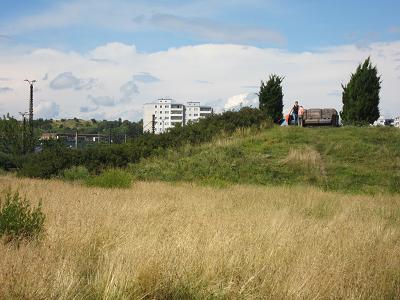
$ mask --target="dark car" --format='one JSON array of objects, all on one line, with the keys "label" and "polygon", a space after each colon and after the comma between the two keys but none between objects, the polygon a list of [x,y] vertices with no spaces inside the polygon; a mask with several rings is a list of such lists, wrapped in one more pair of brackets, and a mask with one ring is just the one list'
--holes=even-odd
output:
[{"label": "dark car", "polygon": [[338,110],[329,108],[330,109],[309,109],[305,110],[305,112],[303,116],[303,122],[302,126],[339,126],[339,116],[337,111]]}]

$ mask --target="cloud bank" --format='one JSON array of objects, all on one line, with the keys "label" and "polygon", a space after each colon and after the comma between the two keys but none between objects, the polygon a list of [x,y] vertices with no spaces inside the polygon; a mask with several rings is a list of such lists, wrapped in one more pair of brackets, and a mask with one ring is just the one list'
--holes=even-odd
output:
[{"label": "cloud bank", "polygon": [[[36,49],[26,54],[10,51],[2,56],[0,63],[0,78],[10,78],[6,84],[13,92],[1,92],[0,103],[4,111],[16,115],[20,111],[26,110],[29,102],[20,99],[28,99],[29,91],[23,80],[26,76],[30,78],[43,78],[43,74],[48,74],[49,81],[38,81],[36,85],[39,89],[35,94],[35,101],[54,104],[42,105],[41,114],[50,116],[91,118],[98,117],[110,119],[125,118],[135,120],[141,117],[143,104],[161,97],[172,97],[180,102],[197,101],[215,106],[219,111],[232,108],[240,104],[257,106],[257,97],[253,94],[258,92],[260,81],[268,78],[269,74],[274,73],[284,77],[283,86],[285,110],[290,108],[294,100],[299,100],[306,108],[317,107],[326,107],[341,108],[341,83],[347,83],[359,63],[370,55],[382,78],[381,111],[387,115],[400,115],[400,102],[398,96],[398,87],[400,83],[400,42],[374,43],[362,48],[352,45],[346,45],[321,49],[314,52],[295,52],[230,44],[206,44],[195,46],[188,46],[150,53],[142,53],[137,51],[135,46],[121,43],[109,43],[84,53],[67,52],[51,49]],[[114,63],[103,63],[110,60]]]}]

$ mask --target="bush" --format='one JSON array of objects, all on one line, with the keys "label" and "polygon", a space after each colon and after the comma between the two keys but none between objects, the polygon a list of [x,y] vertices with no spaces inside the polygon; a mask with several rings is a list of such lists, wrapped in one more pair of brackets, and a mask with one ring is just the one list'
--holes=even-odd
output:
[{"label": "bush", "polygon": [[63,177],[65,180],[72,181],[82,181],[87,180],[90,176],[89,172],[86,167],[82,166],[74,166],[68,169],[63,172]]},{"label": "bush", "polygon": [[22,162],[22,167],[18,171],[18,175],[23,176],[34,178],[43,178],[48,179],[57,175],[63,170],[70,168],[75,165],[80,165],[79,160],[79,152],[71,149],[63,148],[59,148],[55,149],[49,149],[42,152],[33,154],[24,158]]},{"label": "bush", "polygon": [[31,208],[31,206],[27,199],[20,196],[18,192],[12,193],[11,190],[5,191],[4,198],[0,198],[0,236],[5,236],[9,241],[13,240],[30,239],[37,237],[44,231],[44,226],[45,216],[42,211],[41,201],[36,208]]},{"label": "bush", "polygon": [[90,178],[86,182],[88,186],[92,187],[113,188],[127,188],[131,187],[132,179],[132,175],[127,172],[123,170],[117,169],[110,169],[97,176]]},{"label": "bush", "polygon": [[98,173],[105,169],[112,168],[124,168],[130,163],[138,163],[140,159],[148,157],[158,153],[162,153],[166,149],[175,149],[192,143],[192,145],[210,141],[222,132],[227,134],[231,134],[239,128],[251,127],[255,127],[259,128],[265,124],[272,127],[272,121],[268,123],[263,113],[259,109],[244,108],[237,112],[228,111],[220,115],[216,115],[203,119],[196,123],[182,127],[181,126],[173,128],[168,132],[163,134],[157,135],[145,134],[128,143],[119,145],[98,145],[85,149],[78,150],[74,149],[67,149],[63,146],[57,145],[52,145],[45,148],[43,152],[32,154],[26,157],[21,162],[21,167],[18,171],[19,175],[28,177],[49,178],[54,177],[64,170],[79,165],[84,166],[92,173]]}]

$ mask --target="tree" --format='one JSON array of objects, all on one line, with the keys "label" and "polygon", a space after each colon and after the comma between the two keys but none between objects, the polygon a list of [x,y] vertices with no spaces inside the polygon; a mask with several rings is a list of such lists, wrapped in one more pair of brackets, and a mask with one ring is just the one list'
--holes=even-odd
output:
[{"label": "tree", "polygon": [[276,122],[283,117],[282,113],[283,109],[283,97],[282,88],[281,84],[284,78],[274,74],[270,75],[268,80],[265,84],[262,80],[261,83],[260,92],[258,93],[259,99],[259,108],[266,116],[270,118]]},{"label": "tree", "polygon": [[344,124],[371,124],[380,117],[379,106],[380,99],[379,94],[381,86],[381,81],[376,67],[372,66],[369,56],[364,62],[358,66],[356,72],[352,74],[349,83],[345,86],[342,84],[343,91],[342,96],[343,107],[340,114]]}]

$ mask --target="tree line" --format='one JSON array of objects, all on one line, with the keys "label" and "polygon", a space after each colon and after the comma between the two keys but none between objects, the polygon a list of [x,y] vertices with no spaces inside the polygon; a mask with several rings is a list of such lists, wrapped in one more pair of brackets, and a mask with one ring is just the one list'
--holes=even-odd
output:
[{"label": "tree line", "polygon": [[243,108],[237,112],[229,111],[219,115],[215,115],[199,120],[199,122],[184,126],[178,126],[163,134],[156,135],[148,133],[142,135],[135,139],[123,144],[102,145],[102,144],[82,149],[70,149],[58,144],[52,144],[44,148],[42,152],[32,154],[22,157],[16,157],[12,162],[17,170],[19,175],[28,177],[49,178],[62,174],[64,170],[71,168],[73,166],[83,166],[91,172],[95,174],[109,168],[122,168],[131,163],[137,163],[140,159],[148,157],[152,155],[162,153],[167,149],[172,148],[177,148],[189,144],[198,144],[211,141],[215,137],[222,132],[230,134],[239,128],[250,127],[259,127],[264,124],[268,124],[272,126],[272,122],[267,121],[262,113],[259,109],[251,108]]}]

